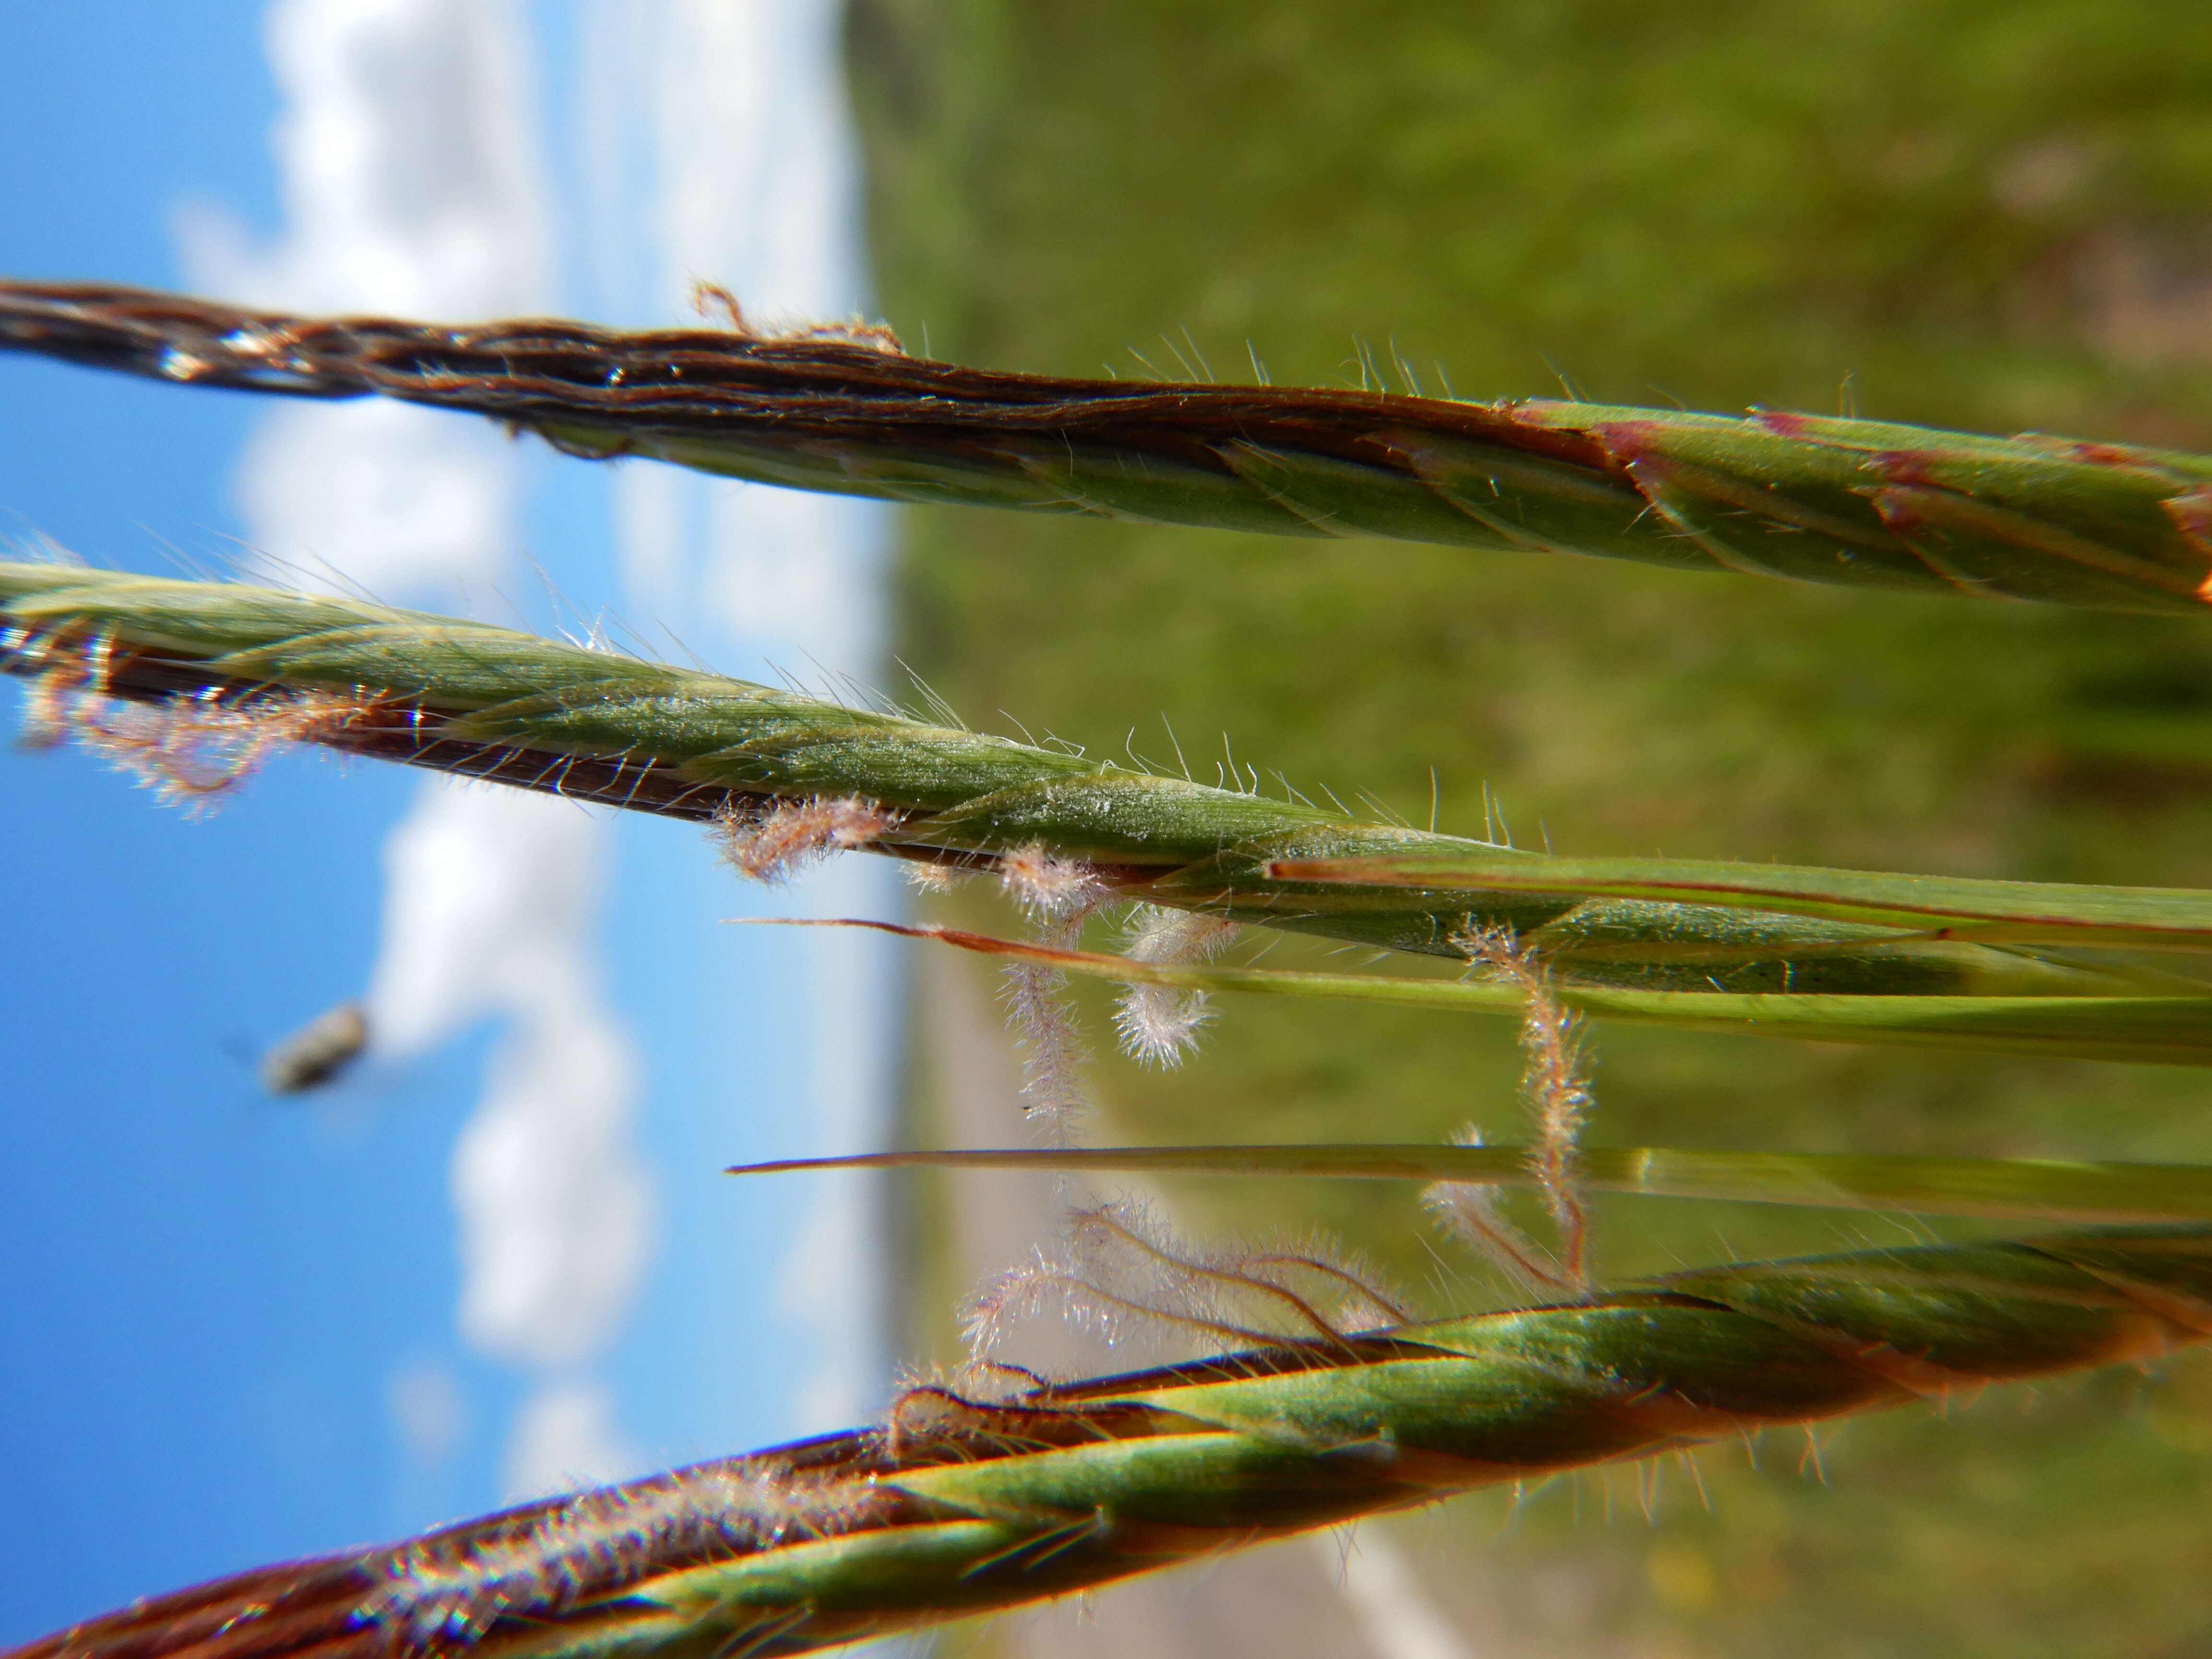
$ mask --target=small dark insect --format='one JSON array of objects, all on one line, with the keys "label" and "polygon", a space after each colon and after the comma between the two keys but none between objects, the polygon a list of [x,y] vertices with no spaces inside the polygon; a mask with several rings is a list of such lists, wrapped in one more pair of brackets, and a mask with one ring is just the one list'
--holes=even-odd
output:
[{"label": "small dark insect", "polygon": [[311,1092],[332,1084],[358,1060],[367,1045],[369,1033],[365,1011],[360,1002],[349,1000],[327,1011],[270,1048],[259,1062],[259,1076],[265,1089],[273,1095],[286,1096]]}]

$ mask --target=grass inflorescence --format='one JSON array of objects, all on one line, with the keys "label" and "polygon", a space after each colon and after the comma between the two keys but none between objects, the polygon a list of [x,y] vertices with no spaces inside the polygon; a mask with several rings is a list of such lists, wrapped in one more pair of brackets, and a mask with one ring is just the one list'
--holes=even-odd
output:
[{"label": "grass inflorescence", "polygon": [[[1079,1218],[1139,1262],[1139,1289],[1086,1281],[1072,1287],[1116,1316],[1134,1312],[1231,1340],[1251,1334],[1222,1298],[1273,1304],[1291,1331],[1261,1346],[1155,1370],[973,1397],[945,1382],[910,1389],[882,1427],[836,1435],[508,1511],[401,1544],[263,1571],[155,1599],[21,1648],[9,1659],[117,1659],[155,1648],[174,1659],[350,1659],[444,1652],[675,1659],[702,1650],[789,1655],[1050,1597],[1238,1546],[1450,1495],[2069,1370],[2160,1356],[2212,1337],[2212,1230],[2200,1225],[2060,1235],[2015,1243],[1882,1250],[1696,1269],[1570,1304],[1411,1324],[1368,1324],[1389,1303],[1334,1265],[1294,1254],[1192,1255],[1123,1211]],[[1352,1317],[1340,1324],[1313,1299],[1334,1277]]]},{"label": "grass inflorescence", "polygon": [[[1528,998],[1515,987],[1273,972],[1196,962],[1231,925],[1255,924],[1425,957],[1466,960],[1468,939],[1510,937],[1567,1012],[1779,1034],[2203,1063],[2212,1057],[2212,994],[2188,978],[2041,954],[2015,936],[1995,945],[1915,926],[1891,903],[1876,921],[1632,896],[1544,890],[1547,856],[1159,775],[1106,761],[426,613],[232,584],[166,580],[58,564],[0,563],[0,666],[32,678],[34,716],[50,726],[65,698],[68,730],[112,753],[117,730],[149,733],[126,752],[172,784],[208,741],[229,745],[205,785],[226,789],[275,740],[293,740],[714,824],[738,867],[770,876],[818,853],[851,848],[951,869],[994,871],[1042,929],[1026,955],[1038,1010],[1060,971],[1102,972],[1182,994],[1228,988],[1521,1012]],[[1075,947],[1080,921],[1107,900],[1137,902],[1207,919],[1184,943],[1094,961]],[[1448,872],[1430,886],[1407,885],[1406,864],[1426,858]],[[2159,910],[2160,894],[2120,894],[2137,915]],[[1165,1048],[1172,1022],[1155,1009],[1147,1017]]]},{"label": "grass inflorescence", "polygon": [[373,318],[306,319],[112,285],[0,283],[0,345],[182,383],[327,398],[378,394],[486,415],[592,459],[641,455],[768,483],[933,504],[987,506],[1314,538],[1380,537],[1495,550],[1590,554],[1667,566],[1865,586],[2148,611],[2195,612],[2212,586],[2212,459],[2143,447],[2027,435],[2002,439],[1857,419],[1767,410],[1735,417],[1540,398],[1477,404],[1384,391],[1054,378],[969,368],[906,356],[887,335],[842,329],[771,338],[739,329],[628,331],[537,319],[459,326]]}]

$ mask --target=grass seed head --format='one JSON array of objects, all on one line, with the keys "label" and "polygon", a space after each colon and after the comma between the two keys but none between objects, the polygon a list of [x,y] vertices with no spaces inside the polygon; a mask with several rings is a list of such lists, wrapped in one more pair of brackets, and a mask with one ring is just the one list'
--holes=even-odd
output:
[{"label": "grass seed head", "polygon": [[425,1648],[468,1642],[504,1614],[548,1614],[622,1587],[671,1554],[732,1553],[848,1532],[879,1516],[888,1504],[872,1481],[797,1471],[776,1457],[736,1458],[673,1471],[649,1480],[582,1493],[497,1541],[454,1547],[433,1542],[396,1550],[384,1565],[387,1582],[363,1606],[358,1615]]}]

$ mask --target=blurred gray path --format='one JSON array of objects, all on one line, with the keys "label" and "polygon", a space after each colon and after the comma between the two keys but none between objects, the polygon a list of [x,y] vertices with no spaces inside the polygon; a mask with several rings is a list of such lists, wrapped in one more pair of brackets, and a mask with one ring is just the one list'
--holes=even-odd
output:
[{"label": "blurred gray path", "polygon": [[[1231,1554],[1002,1619],[994,1632],[996,1650],[1013,1659],[1299,1659],[1308,1656],[1346,1656],[1365,1659],[1486,1659],[1510,1650],[1455,1607],[1447,1618],[1425,1581],[1436,1566],[1423,1561],[1419,1571],[1386,1533],[1370,1524],[1347,1553],[1343,1533],[1327,1533]],[[1018,1101],[1019,1063],[995,1001],[995,978],[963,963],[942,959],[916,976],[923,1076],[935,1133],[954,1146],[1023,1146],[1029,1141]],[[963,1170],[945,1174],[956,1279],[973,1285],[1055,1239],[1062,1200],[1051,1176]],[[1038,1322],[1007,1348],[1009,1358],[1047,1372],[1107,1370],[1127,1364],[1097,1342],[1051,1322]],[[1483,1585],[1461,1581],[1454,1603],[1479,1599]],[[1454,1580],[1486,1577],[1454,1565]]]}]

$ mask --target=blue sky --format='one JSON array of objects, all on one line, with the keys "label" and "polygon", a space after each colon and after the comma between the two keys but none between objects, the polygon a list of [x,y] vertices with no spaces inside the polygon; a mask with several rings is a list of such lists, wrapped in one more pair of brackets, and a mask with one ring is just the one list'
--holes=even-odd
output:
[{"label": "blue sky", "polygon": [[[736,914],[885,912],[893,887],[854,860],[779,894],[740,890],[687,826],[589,818],[556,803],[533,819],[568,908],[529,900],[527,917],[566,916],[567,981],[471,985],[406,936],[384,875],[396,827],[493,822],[401,769],[284,757],[217,815],[189,820],[79,753],[0,753],[15,945],[3,967],[13,1146],[1,1170],[0,1474],[16,1498],[0,1523],[0,1644],[215,1572],[394,1534],[494,1504],[549,1470],[599,1474],[788,1437],[867,1409],[882,1385],[869,1188],[823,1183],[738,1188],[714,1172],[736,1158],[862,1146],[884,1135],[895,1042],[895,957],[871,941],[719,926]],[[774,307],[842,311],[860,302],[849,147],[838,122],[830,7],[801,0],[579,0],[575,5],[480,8],[507,29],[468,48],[525,73],[464,113],[522,185],[507,194],[543,233],[542,303],[624,321],[674,317],[688,276],[710,276]],[[174,287],[210,271],[313,305],[334,261],[343,301],[352,230],[308,223],[325,191],[271,137],[278,120],[398,119],[313,105],[343,27],[398,29],[434,60],[460,0],[287,0],[293,80],[273,76],[264,5],[207,1],[189,8],[109,3],[0,9],[0,143],[17,161],[0,191],[0,270]],[[638,468],[623,476],[512,446],[483,464],[492,531],[423,544],[479,562],[453,593],[487,614],[569,628],[605,608],[646,635],[662,624],[714,666],[757,676],[778,665],[873,668],[887,520],[878,510]],[[0,358],[0,534],[49,537],[93,562],[162,574],[228,565],[304,525],[350,557],[313,467],[353,464],[352,428],[285,425],[268,403]],[[328,1099],[276,1104],[255,1092],[252,1052],[371,983],[412,1031]],[[555,1168],[532,1214],[599,1226],[532,1257],[454,1161],[457,1144],[499,1145],[492,1115],[557,1164],[565,1134],[551,1109],[582,1111],[607,1150],[580,1162],[634,1172],[612,1198],[589,1168]],[[590,1101],[539,1102],[528,1061],[565,995],[605,1035],[611,1080]],[[482,434],[427,413],[408,441],[468,455]],[[372,566],[394,583],[444,580],[421,562]],[[425,293],[475,293],[432,270]]]}]

